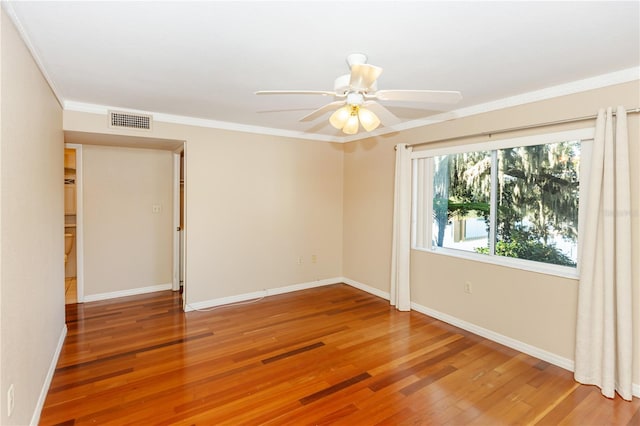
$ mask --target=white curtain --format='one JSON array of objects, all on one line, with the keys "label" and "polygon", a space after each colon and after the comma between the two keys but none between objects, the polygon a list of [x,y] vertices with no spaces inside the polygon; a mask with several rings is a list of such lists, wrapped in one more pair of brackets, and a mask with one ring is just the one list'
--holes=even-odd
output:
[{"label": "white curtain", "polygon": [[626,113],[623,107],[617,107],[614,130],[613,108],[599,110],[596,125],[596,133],[593,145],[589,187],[586,202],[586,218],[579,231],[580,274],[576,344],[575,379],[580,383],[597,385],[605,397],[613,398],[616,392],[626,400],[632,400],[632,316],[631,217],[629,160]]},{"label": "white curtain", "polygon": [[401,311],[410,311],[410,239],[411,213],[411,156],[412,148],[404,144],[397,144],[396,150],[395,185],[393,225],[392,256],[390,292],[390,303]]}]

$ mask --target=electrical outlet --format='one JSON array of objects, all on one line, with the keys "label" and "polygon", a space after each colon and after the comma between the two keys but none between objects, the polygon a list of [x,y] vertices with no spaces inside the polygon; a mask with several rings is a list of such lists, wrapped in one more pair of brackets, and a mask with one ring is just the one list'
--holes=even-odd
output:
[{"label": "electrical outlet", "polygon": [[155,213],[160,213],[162,209],[160,204],[155,204],[153,205],[152,206],[152,212]]},{"label": "electrical outlet", "polygon": [[297,259],[297,264],[299,265],[303,264],[303,257],[301,256],[300,255]]},{"label": "electrical outlet", "polygon": [[315,263],[313,264],[317,263],[317,257],[314,253],[312,256],[311,254],[311,263]]},{"label": "electrical outlet", "polygon": [[466,281],[464,284],[464,292],[468,294],[471,294],[472,292],[472,286],[470,281]]},{"label": "electrical outlet", "polygon": [[12,383],[9,387],[7,394],[7,415],[9,418],[12,414],[14,408],[15,396],[14,386]]}]

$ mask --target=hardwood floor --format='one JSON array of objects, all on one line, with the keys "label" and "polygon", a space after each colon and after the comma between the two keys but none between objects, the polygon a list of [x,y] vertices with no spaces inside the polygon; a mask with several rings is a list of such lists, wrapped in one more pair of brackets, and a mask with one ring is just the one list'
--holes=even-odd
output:
[{"label": "hardwood floor", "polygon": [[576,385],[570,372],[415,312],[403,313],[390,308],[388,302],[343,284],[268,297],[252,304],[223,307],[207,312],[181,312],[179,295],[170,291],[77,305],[67,305],[68,333],[41,417],[41,424],[162,424],[208,425],[233,424],[324,424],[369,425],[379,424],[484,425],[515,424],[640,425],[640,400],[605,399],[595,387]]}]

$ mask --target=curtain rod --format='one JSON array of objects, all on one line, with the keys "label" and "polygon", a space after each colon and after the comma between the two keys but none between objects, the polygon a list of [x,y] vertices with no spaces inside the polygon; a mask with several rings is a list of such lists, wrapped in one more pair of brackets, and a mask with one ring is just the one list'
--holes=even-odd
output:
[{"label": "curtain rod", "polygon": [[[555,125],[591,120],[597,118],[597,114],[586,116],[554,121],[522,126],[515,127],[497,130],[464,135],[430,141],[411,144],[406,145],[406,147],[411,147],[424,145],[441,142],[481,136],[488,136],[515,131],[524,130]],[[640,108],[634,108],[626,111],[627,114],[640,113]],[[393,148],[397,150],[397,145]],[[613,115],[615,115],[615,111],[613,111]]]}]

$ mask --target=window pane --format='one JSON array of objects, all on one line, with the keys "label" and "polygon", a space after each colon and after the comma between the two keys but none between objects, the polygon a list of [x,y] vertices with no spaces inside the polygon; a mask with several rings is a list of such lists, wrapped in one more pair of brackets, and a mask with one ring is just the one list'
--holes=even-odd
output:
[{"label": "window pane", "polygon": [[520,258],[561,265],[575,266],[577,258],[577,240],[580,148],[580,141],[569,141],[557,143],[498,150],[497,238],[496,255]]},{"label": "window pane", "polygon": [[487,252],[489,237],[489,208],[491,181],[491,153],[486,151],[480,151],[434,157],[433,204],[433,246],[470,251],[480,251]]}]

